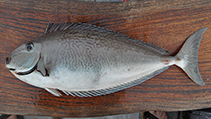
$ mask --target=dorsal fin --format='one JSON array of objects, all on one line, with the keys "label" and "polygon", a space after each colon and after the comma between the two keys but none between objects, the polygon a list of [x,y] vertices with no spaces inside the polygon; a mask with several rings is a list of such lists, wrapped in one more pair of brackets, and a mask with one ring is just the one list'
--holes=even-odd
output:
[{"label": "dorsal fin", "polygon": [[121,37],[125,39],[127,39],[131,41],[146,47],[159,53],[163,55],[169,55],[170,53],[166,50],[162,48],[156,46],[150,45],[146,43],[139,40],[134,39],[129,37],[125,35],[108,29],[103,27],[93,25],[85,23],[49,23],[44,33],[44,35],[57,31],[70,30],[86,30],[102,32],[111,34],[115,34],[115,36]]},{"label": "dorsal fin", "polygon": [[46,29],[45,30],[44,35],[57,31],[70,30],[89,30],[101,32],[107,32],[116,33],[118,32],[112,31],[110,30],[102,27],[89,24],[83,23],[49,23]]}]

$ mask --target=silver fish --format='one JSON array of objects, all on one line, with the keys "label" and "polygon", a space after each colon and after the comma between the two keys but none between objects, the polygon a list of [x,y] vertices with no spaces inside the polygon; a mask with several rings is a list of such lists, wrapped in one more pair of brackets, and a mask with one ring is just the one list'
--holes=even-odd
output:
[{"label": "silver fish", "polygon": [[45,31],[44,35],[26,43],[20,46],[12,52],[10,56],[6,58],[6,66],[12,74],[21,80],[27,83],[44,89],[56,96],[61,96],[61,94],[58,90],[62,91],[67,95],[82,97],[87,97],[98,96],[113,93],[139,84],[157,75],[165,70],[172,65],[176,65],[183,69],[194,82],[199,85],[205,85],[199,73],[198,66],[198,48],[203,34],[207,28],[202,28],[191,35],[187,40],[177,55],[171,56],[168,51],[158,47],[147,44],[141,41],[130,38],[125,35],[104,28],[82,23],[60,23],[62,24],[49,23]]}]

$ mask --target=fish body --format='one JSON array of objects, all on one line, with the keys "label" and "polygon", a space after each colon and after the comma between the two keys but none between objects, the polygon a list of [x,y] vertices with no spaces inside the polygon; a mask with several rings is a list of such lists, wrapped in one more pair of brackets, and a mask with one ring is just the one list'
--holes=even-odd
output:
[{"label": "fish body", "polygon": [[198,52],[198,47],[202,36],[206,29],[204,28],[199,30],[190,36],[179,53],[175,56],[170,56],[168,51],[158,47],[153,46],[118,33],[104,28],[82,23],[82,24],[71,23],[67,24],[54,24],[50,23],[46,29],[44,35],[22,45],[15,49],[7,59],[6,57],[6,66],[18,79],[35,86],[46,89],[49,92],[56,96],[61,96],[61,94],[58,90],[62,90],[65,94],[82,97],[88,97],[104,95],[122,90],[139,84],[149,79],[162,72],[172,65],[176,65],[182,68],[194,82],[200,85],[204,85],[198,70],[197,58]]}]

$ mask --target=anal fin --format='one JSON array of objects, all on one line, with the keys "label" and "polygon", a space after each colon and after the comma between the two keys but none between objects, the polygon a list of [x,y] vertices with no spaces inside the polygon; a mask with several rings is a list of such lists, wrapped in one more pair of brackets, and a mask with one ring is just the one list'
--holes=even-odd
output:
[{"label": "anal fin", "polygon": [[50,88],[45,88],[45,90],[54,95],[58,97],[60,97],[62,95],[58,90]]}]

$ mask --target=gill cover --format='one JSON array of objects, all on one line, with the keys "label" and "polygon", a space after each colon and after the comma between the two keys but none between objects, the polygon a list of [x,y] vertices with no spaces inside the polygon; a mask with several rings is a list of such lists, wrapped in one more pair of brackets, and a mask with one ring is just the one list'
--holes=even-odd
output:
[{"label": "gill cover", "polygon": [[9,69],[11,69],[16,70],[14,71],[18,73],[21,72],[28,72],[34,68],[38,62],[40,58],[41,45],[40,43],[30,42],[32,41],[28,42],[27,43],[20,46],[13,51],[9,57],[11,60],[7,65],[6,63],[6,67]]}]

